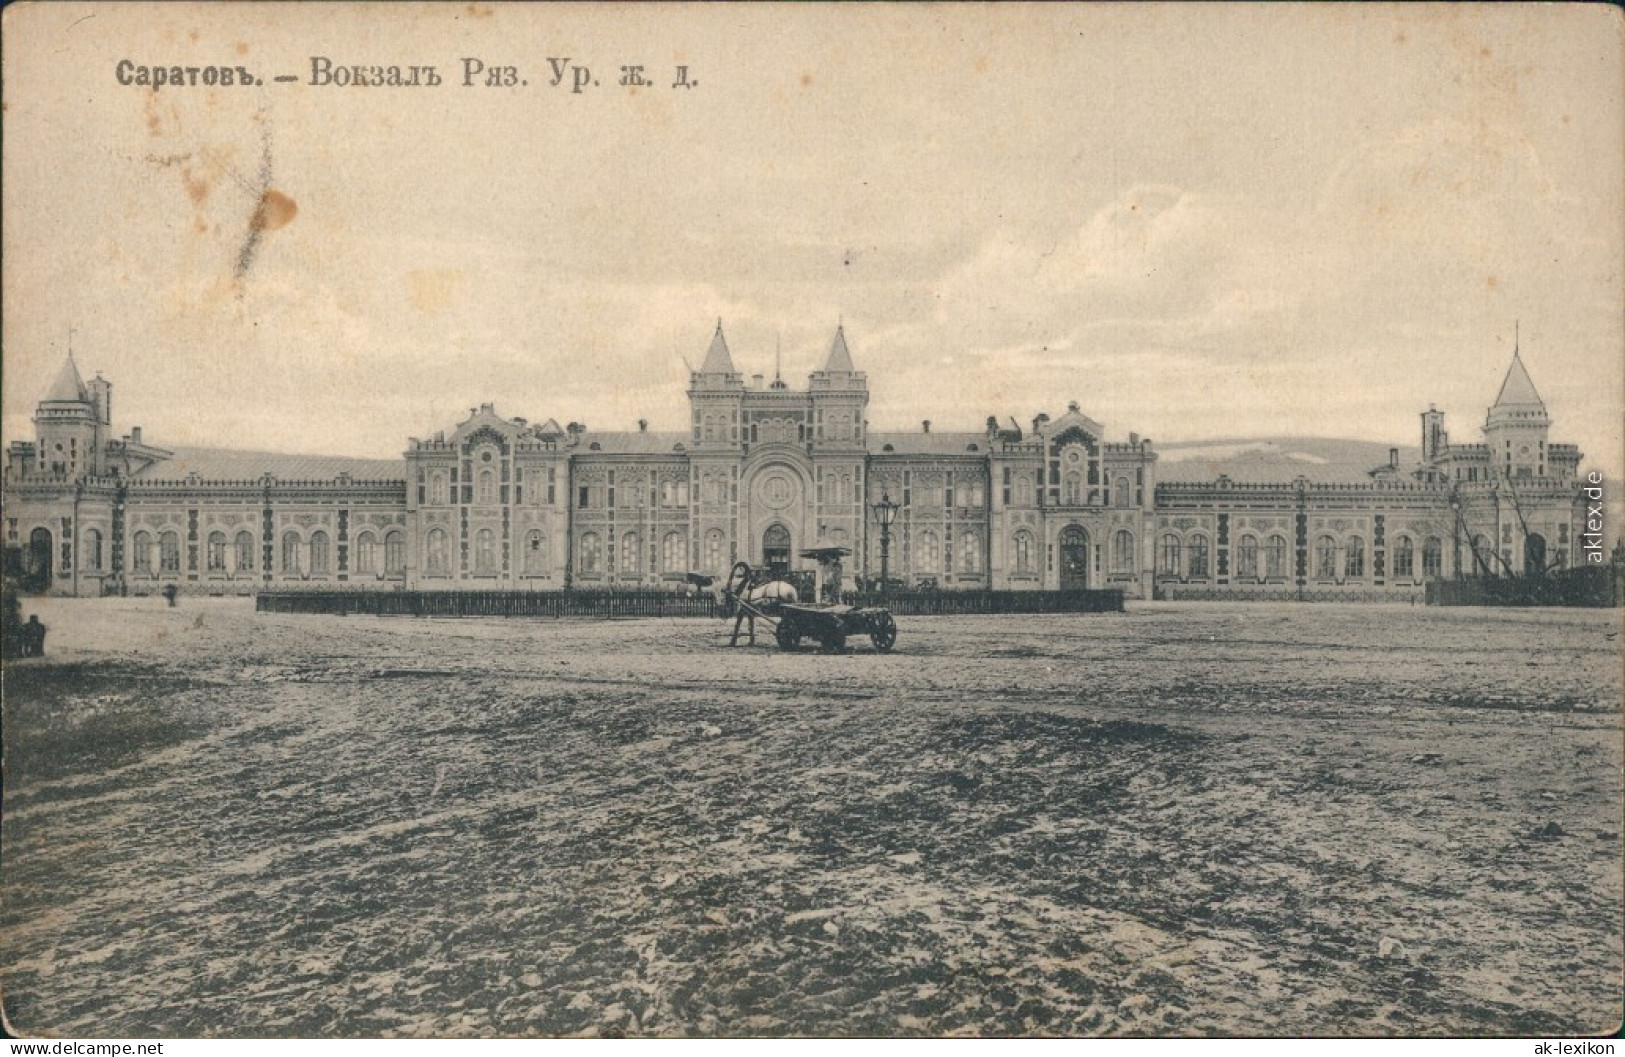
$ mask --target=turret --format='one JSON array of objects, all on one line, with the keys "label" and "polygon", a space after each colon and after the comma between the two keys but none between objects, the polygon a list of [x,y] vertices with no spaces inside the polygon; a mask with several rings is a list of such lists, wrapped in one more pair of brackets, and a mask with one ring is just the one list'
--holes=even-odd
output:
[{"label": "turret", "polygon": [[1517,350],[1495,403],[1487,413],[1484,434],[1494,474],[1503,478],[1546,477],[1547,440],[1550,422],[1545,406],[1534,387]]},{"label": "turret", "polygon": [[1430,404],[1428,410],[1422,413],[1421,457],[1424,463],[1430,462],[1442,454],[1446,446],[1446,436],[1443,428],[1444,414],[1437,409],[1435,405]]},{"label": "turret", "polygon": [[102,460],[103,410],[110,398],[110,385],[98,378],[94,391],[84,384],[70,351],[52,384],[38,406],[34,420],[39,444],[34,472],[71,478],[77,478],[100,473]]}]

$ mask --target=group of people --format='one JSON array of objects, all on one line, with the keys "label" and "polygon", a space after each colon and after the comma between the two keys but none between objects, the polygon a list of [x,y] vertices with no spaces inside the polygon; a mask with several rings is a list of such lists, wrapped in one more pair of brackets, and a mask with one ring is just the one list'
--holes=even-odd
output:
[{"label": "group of people", "polygon": [[39,620],[37,614],[31,614],[27,622],[17,625],[13,630],[15,655],[22,657],[36,657],[44,655],[44,647],[47,628]]}]

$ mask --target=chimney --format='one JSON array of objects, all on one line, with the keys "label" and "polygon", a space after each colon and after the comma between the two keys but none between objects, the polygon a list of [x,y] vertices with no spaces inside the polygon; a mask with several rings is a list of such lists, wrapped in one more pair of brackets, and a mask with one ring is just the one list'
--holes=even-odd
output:
[{"label": "chimney", "polygon": [[926,419],[922,421],[923,432],[929,435],[931,428],[931,420]]},{"label": "chimney", "polygon": [[996,416],[989,415],[986,421],[986,433],[989,440],[995,439],[998,432],[998,422]]},{"label": "chimney", "polygon": [[1032,429],[1035,434],[1040,432],[1042,426],[1050,420],[1047,413],[1039,413],[1033,420],[1033,424]]},{"label": "chimney", "polygon": [[1398,469],[1399,465],[1399,449],[1396,447],[1389,449],[1389,465],[1391,469]]},{"label": "chimney", "polygon": [[759,390],[764,389],[764,375],[760,374],[752,374],[752,388]]},{"label": "chimney", "polygon": [[640,418],[638,422],[639,433],[647,432],[648,423],[647,419]]},{"label": "chimney", "polygon": [[1131,447],[1138,447],[1140,443],[1140,436],[1135,432],[1131,432],[1129,435],[1129,442]]},{"label": "chimney", "polygon": [[130,434],[130,440],[132,444],[138,445],[142,443],[142,430],[140,426],[132,426]]}]

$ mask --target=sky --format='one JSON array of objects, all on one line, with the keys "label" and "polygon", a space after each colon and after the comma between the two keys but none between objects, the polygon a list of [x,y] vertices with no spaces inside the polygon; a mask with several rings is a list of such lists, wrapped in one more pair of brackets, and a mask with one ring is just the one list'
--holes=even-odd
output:
[{"label": "sky", "polygon": [[[113,381],[115,425],[161,443],[388,457],[492,401],[500,413],[614,429],[686,429],[686,385],[720,317],[738,370],[799,381],[822,363],[839,323],[870,386],[873,429],[978,428],[989,414],[1024,422],[1075,400],[1116,439],[1132,431],[1164,441],[1279,435],[1345,437],[1414,445],[1428,403],[1444,408],[1454,440],[1474,441],[1517,346],[1555,422],[1552,434],[1616,479],[1625,471],[1625,42],[1620,11],[1609,6],[865,6],[565,7],[59,4],[5,9],[3,438],[31,438],[31,413],[70,345],[83,372]],[[118,83],[119,63],[244,66],[262,86],[148,88]],[[312,86],[312,55],[343,64],[435,65],[440,88]],[[462,58],[517,67],[515,87],[462,87]],[[551,57],[588,67],[598,87],[552,86]],[[620,67],[635,63],[654,84],[619,86]],[[680,64],[696,87],[671,88]]]}]

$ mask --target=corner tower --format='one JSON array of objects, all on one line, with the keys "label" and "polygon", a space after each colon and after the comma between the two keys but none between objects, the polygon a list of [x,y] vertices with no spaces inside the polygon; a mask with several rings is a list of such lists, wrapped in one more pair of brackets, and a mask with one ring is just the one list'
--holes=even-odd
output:
[{"label": "corner tower", "polygon": [[719,318],[701,369],[692,373],[688,392],[691,407],[693,441],[697,451],[730,449],[739,443],[740,399],[745,387],[742,378],[734,367]]},{"label": "corner tower", "polygon": [[815,450],[862,450],[866,440],[865,418],[868,395],[866,375],[855,370],[844,332],[844,326],[838,326],[823,368],[809,374],[809,391],[813,413],[813,445]]},{"label": "corner tower", "polygon": [[1509,479],[1547,476],[1548,435],[1551,422],[1546,409],[1523,364],[1517,350],[1494,405],[1489,408],[1483,430],[1493,475]]},{"label": "corner tower", "polygon": [[84,384],[70,351],[47,393],[38,405],[34,419],[39,445],[34,472],[73,479],[100,474],[102,467],[102,446],[110,400],[110,384],[98,378],[92,387]]}]

